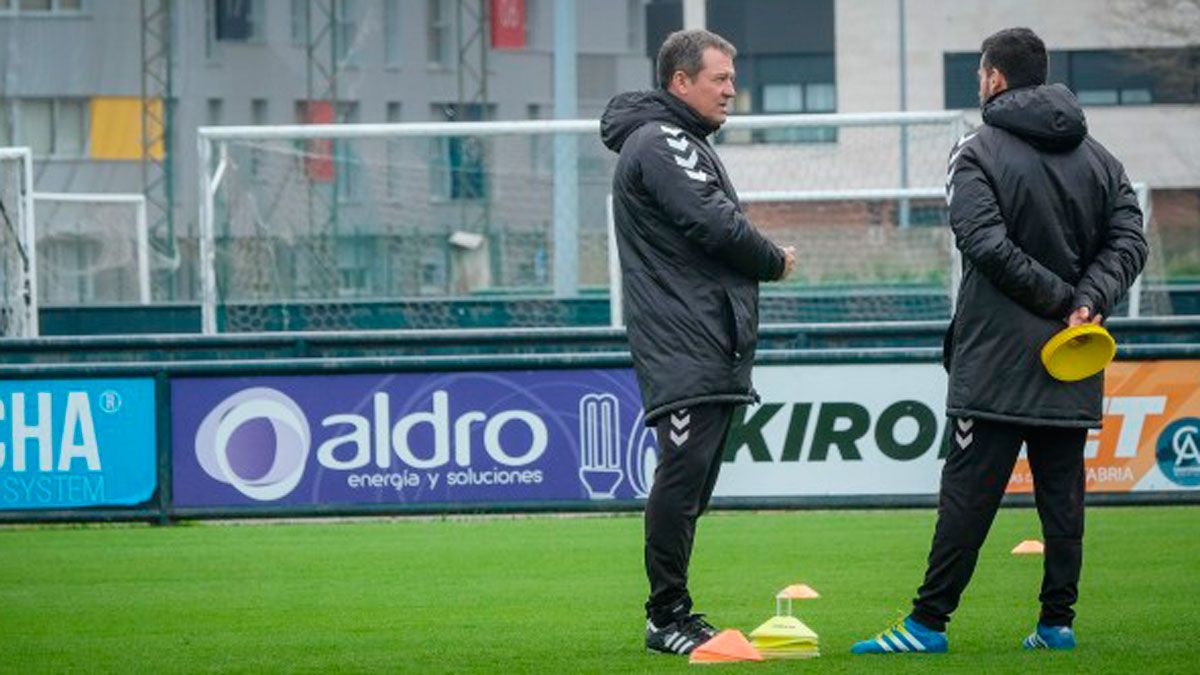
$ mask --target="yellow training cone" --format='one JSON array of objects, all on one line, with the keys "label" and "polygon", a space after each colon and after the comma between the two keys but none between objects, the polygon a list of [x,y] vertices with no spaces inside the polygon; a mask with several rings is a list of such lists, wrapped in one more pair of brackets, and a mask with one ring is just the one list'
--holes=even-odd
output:
[{"label": "yellow training cone", "polygon": [[776,616],[769,619],[749,634],[751,645],[756,648],[763,657],[769,659],[781,659],[810,658],[819,656],[819,639],[816,633],[796,617],[790,616]]},{"label": "yellow training cone", "polygon": [[1061,331],[1051,338],[1044,346],[1041,353],[1042,362],[1051,376],[1061,381],[1073,382],[1087,378],[1101,372],[1112,360],[1116,353],[1115,341],[1106,329],[1097,324],[1081,324]]},{"label": "yellow training cone", "polygon": [[1040,555],[1044,553],[1044,544],[1038,540],[1024,540],[1011,550],[1012,555]]}]

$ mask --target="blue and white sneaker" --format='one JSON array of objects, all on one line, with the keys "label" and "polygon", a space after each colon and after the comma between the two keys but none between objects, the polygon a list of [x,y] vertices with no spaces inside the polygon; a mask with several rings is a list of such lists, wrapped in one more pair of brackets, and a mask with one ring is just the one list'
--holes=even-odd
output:
[{"label": "blue and white sneaker", "polygon": [[1022,646],[1029,650],[1041,649],[1062,650],[1070,650],[1075,648],[1076,641],[1073,629],[1069,626],[1048,626],[1038,622],[1035,631],[1022,641]]},{"label": "blue and white sneaker", "polygon": [[944,653],[948,651],[948,641],[944,632],[935,631],[922,625],[909,616],[872,638],[855,643],[851,649],[851,653],[856,654],[932,653]]}]

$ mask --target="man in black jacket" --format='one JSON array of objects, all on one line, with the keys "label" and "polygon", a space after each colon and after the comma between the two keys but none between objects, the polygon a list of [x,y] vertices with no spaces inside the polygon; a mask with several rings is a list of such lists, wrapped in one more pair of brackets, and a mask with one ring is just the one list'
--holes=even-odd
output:
[{"label": "man in black jacket", "polygon": [[951,225],[963,260],[963,277],[944,353],[949,372],[947,413],[955,436],[942,473],[937,522],[925,578],[909,616],[874,638],[855,644],[854,653],[946,652],[945,626],[967,585],[1023,443],[1026,447],[1046,546],[1040,617],[1033,633],[1022,642],[1026,648],[1071,649],[1076,644],[1072,626],[1082,559],[1085,479],[1084,450],[1087,430],[1102,424],[1103,373],[1072,384],[1052,379],[1039,361],[1042,344],[1067,325],[1099,321],[1110,312],[1141,271],[1148,253],[1137,199],[1121,164],[1088,134],[1084,114],[1071,92],[1061,85],[1046,86],[1047,56],[1043,42],[1027,28],[998,31],[983,42],[979,76],[984,126],[960,139],[950,157],[947,191]]},{"label": "man in black jacket", "polygon": [[604,145],[620,154],[613,181],[614,218],[621,269],[627,332],[648,425],[656,427],[661,453],[645,511],[645,564],[651,592],[647,604],[646,647],[652,650],[686,655],[717,632],[698,614],[694,614],[686,580],[697,518],[706,508],[716,482],[734,407],[758,399],[749,382],[758,334],[758,282],[785,278],[792,268],[795,251],[770,243],[748,222],[722,163],[706,139],[724,123],[734,92],[733,45],[704,29],[672,33],[661,46],[657,62],[658,90],[620,94],[610,102],[600,123]]}]

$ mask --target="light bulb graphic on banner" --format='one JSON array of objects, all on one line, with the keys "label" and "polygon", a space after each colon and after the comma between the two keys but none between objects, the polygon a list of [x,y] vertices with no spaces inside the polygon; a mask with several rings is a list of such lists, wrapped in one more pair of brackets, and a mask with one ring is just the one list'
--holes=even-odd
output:
[{"label": "light bulb graphic on banner", "polygon": [[612,499],[623,477],[619,453],[620,431],[619,401],[613,394],[586,394],[579,401],[580,478],[591,499]]}]

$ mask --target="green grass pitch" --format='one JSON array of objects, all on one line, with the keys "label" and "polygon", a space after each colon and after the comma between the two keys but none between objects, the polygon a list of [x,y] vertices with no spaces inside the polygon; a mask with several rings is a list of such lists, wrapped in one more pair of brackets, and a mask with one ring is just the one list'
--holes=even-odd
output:
[{"label": "green grass pitch", "polygon": [[[533,672],[677,672],[692,668],[681,658],[645,654],[642,643],[643,578],[640,516],[401,520],[231,525],[0,528],[0,672]],[[1076,629],[1081,646],[1072,653],[1025,653],[1017,643],[1034,626],[1042,558],[1009,555],[1018,540],[1039,535],[1033,509],[1002,509],[950,632],[950,655],[853,657],[847,651],[854,640],[874,634],[906,610],[921,576],[934,521],[933,510],[836,512],[716,513],[701,520],[690,585],[699,605],[716,625],[749,631],[774,612],[773,592],[789,583],[808,582],[824,597],[797,604],[797,612],[821,637],[823,656],[813,661],[713,666],[722,670],[788,672],[917,672],[932,668],[957,672],[1195,672],[1200,653],[1200,507],[1091,508]]]}]

